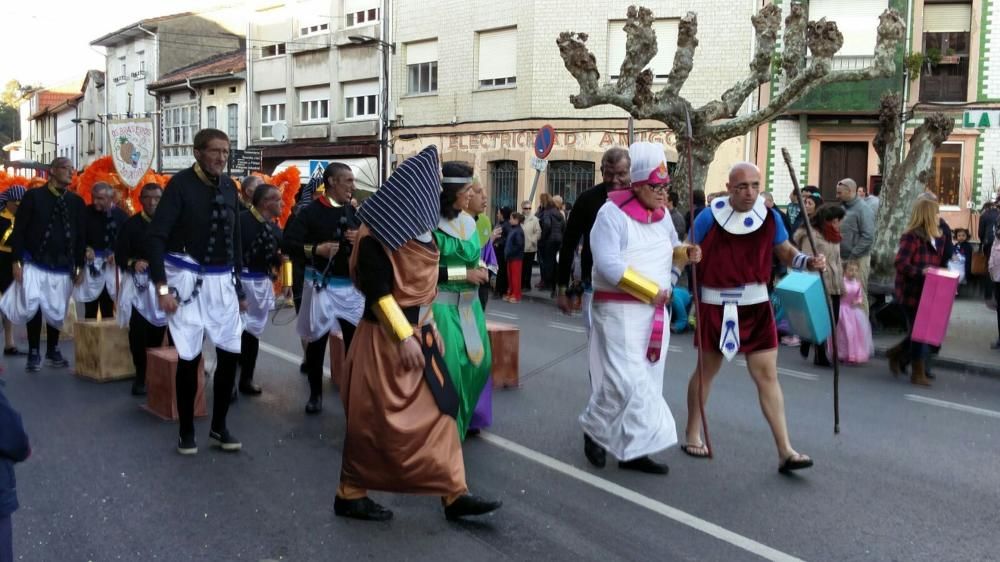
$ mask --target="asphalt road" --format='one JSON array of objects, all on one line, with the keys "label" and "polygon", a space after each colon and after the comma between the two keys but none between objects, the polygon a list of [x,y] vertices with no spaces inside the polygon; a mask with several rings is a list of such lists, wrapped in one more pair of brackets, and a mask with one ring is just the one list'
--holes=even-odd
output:
[{"label": "asphalt road", "polygon": [[[521,388],[494,393],[495,426],[464,446],[469,484],[474,493],[504,499],[504,508],[493,515],[465,523],[447,523],[436,498],[372,493],[397,514],[390,524],[369,523],[335,518],[332,509],[343,437],[343,416],[334,388],[327,382],[324,414],[314,418],[303,415],[308,386],[293,361],[300,351],[291,326],[269,326],[256,377],[267,392],[260,398],[240,400],[230,413],[230,427],[245,443],[242,453],[228,454],[208,448],[208,420],[198,421],[199,454],[192,458],[175,454],[176,426],[153,418],[129,394],[129,382],[96,384],[56,370],[26,375],[22,360],[6,363],[7,394],[22,412],[32,439],[33,457],[17,468],[22,509],[14,515],[15,558],[23,561],[187,560],[647,560],[985,560],[998,558],[1000,380],[941,371],[934,388],[922,390],[889,376],[883,362],[842,370],[841,435],[832,434],[832,374],[803,361],[793,349],[781,350],[782,381],[794,446],[816,458],[816,467],[791,478],[777,474],[777,456],[745,368],[734,360],[717,379],[707,413],[717,458],[710,461],[689,458],[675,448],[656,456],[671,465],[669,477],[593,468],[584,459],[577,417],[589,396],[585,343],[579,318],[568,318],[541,304],[490,302],[489,318],[521,326]],[[672,338],[664,393],[682,432],[685,418],[684,389],[695,360],[689,335]]]}]

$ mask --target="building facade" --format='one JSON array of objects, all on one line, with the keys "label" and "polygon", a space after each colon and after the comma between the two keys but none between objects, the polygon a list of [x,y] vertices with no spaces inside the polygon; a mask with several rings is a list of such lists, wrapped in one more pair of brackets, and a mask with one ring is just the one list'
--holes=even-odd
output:
[{"label": "building facade", "polygon": [[345,162],[354,169],[359,187],[371,190],[378,185],[379,109],[382,102],[380,72],[383,9],[381,0],[311,0],[296,2],[275,3],[257,11],[252,16],[248,41],[251,46],[249,78],[251,103],[247,133],[251,147],[261,150],[264,171],[272,173],[291,165],[297,165],[306,181],[310,169],[334,160]]},{"label": "building facade", "polygon": [[77,159],[80,169],[84,168],[104,154],[107,133],[105,127],[105,75],[103,71],[97,70],[91,70],[87,74],[81,89],[82,98],[77,106]]},{"label": "building facade", "polygon": [[[614,145],[628,146],[627,113],[610,105],[578,111],[569,103],[569,96],[578,92],[578,84],[565,68],[555,41],[562,31],[586,32],[603,80],[616,78],[625,52],[624,18],[631,2],[589,0],[540,2],[439,0],[431,2],[395,2],[391,24],[396,51],[392,67],[393,94],[396,98],[392,135],[392,149],[396,162],[433,143],[439,146],[443,159],[469,161],[488,187],[493,207],[514,206],[530,195],[536,174],[531,164],[534,135],[540,126],[550,124],[556,129],[555,145],[537,179],[537,191],[561,195],[571,203],[580,192],[600,182],[599,162],[605,150]],[[692,72],[682,93],[696,107],[720,96],[730,86],[747,75],[753,36],[750,18],[758,7],[758,1],[711,2],[657,0],[643,3],[653,11],[659,52],[651,63],[655,92],[671,70],[679,20],[689,11],[698,12],[699,44]],[[746,137],[724,143],[709,174],[707,190],[723,186],[729,164],[748,158]],[[676,161],[676,135],[661,123],[636,121],[636,139],[664,143],[670,160]],[[449,26],[440,25],[441,15],[448,14]]]}]

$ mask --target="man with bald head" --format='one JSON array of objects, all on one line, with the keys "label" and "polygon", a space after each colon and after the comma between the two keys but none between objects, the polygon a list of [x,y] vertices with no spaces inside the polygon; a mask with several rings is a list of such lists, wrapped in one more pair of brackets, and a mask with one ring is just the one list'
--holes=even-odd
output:
[{"label": "man with bald head", "polygon": [[114,204],[114,189],[106,182],[96,182],[91,189],[92,203],[86,209],[84,235],[86,265],[82,283],[74,290],[75,301],[85,303],[85,319],[96,319],[99,311],[103,320],[113,318],[118,281],[116,271],[114,250],[118,233],[129,216]]},{"label": "man with bald head", "polygon": [[249,212],[250,208],[252,207],[253,195],[258,186],[263,185],[263,179],[258,176],[250,175],[243,179],[240,186],[242,208],[240,212]]},{"label": "man with bald head", "polygon": [[[49,180],[45,186],[27,190],[15,216],[14,227],[10,240],[15,285],[0,298],[0,311],[15,324],[27,324],[29,347],[26,369],[32,373],[41,369],[40,339],[43,317],[47,325],[47,341],[46,364],[53,367],[64,368],[69,365],[58,348],[59,333],[64,321],[69,300],[75,282],[79,284],[85,259],[85,245],[83,240],[85,203],[81,198],[67,189],[72,180],[73,166],[69,158],[59,157],[53,160],[49,168]],[[23,288],[22,294],[18,296],[17,284]]]},{"label": "man with bald head", "polygon": [[707,457],[708,451],[701,438],[699,393],[706,404],[713,377],[719,372],[723,359],[730,360],[738,353],[745,354],[748,370],[758,390],[761,408],[774,436],[779,459],[779,471],[784,474],[812,466],[813,460],[792,448],[786,424],[782,392],[777,377],[777,331],[767,288],[772,268],[772,256],[795,270],[823,271],[827,267],[824,256],[809,256],[798,251],[790,242],[786,228],[778,214],[767,206],[761,193],[760,170],[752,163],[742,162],[732,166],[727,184],[728,195],[715,198],[696,218],[690,234],[690,242],[701,246],[705,258],[696,266],[700,293],[698,329],[701,360],[689,382],[687,399],[688,407],[685,453],[695,457]]},{"label": "man with bald head", "polygon": [[875,236],[875,213],[873,207],[857,196],[857,183],[849,177],[838,182],[836,189],[837,197],[841,201],[846,213],[840,227],[842,238],[840,245],[841,257],[844,262],[853,261],[859,264],[859,279],[861,284],[862,306],[866,316],[869,311],[868,290],[868,281],[870,270],[871,253]]}]

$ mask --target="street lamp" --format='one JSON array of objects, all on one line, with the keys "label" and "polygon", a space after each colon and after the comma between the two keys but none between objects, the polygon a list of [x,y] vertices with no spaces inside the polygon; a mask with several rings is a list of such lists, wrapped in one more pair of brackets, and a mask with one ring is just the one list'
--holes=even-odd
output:
[{"label": "street lamp", "polygon": [[359,45],[377,45],[381,52],[382,71],[380,76],[381,86],[380,91],[381,101],[379,133],[379,163],[378,186],[383,185],[386,175],[386,170],[389,158],[388,150],[389,146],[388,119],[388,101],[390,89],[389,84],[390,79],[388,61],[390,55],[395,54],[396,47],[395,43],[391,43],[375,37],[360,35],[347,36],[350,42]]},{"label": "street lamp", "polygon": [[[53,141],[46,140],[36,140],[31,143],[34,145],[43,145],[43,143],[50,144],[54,146],[54,157],[58,155],[58,143]],[[43,150],[43,159],[44,157],[44,147]]]}]

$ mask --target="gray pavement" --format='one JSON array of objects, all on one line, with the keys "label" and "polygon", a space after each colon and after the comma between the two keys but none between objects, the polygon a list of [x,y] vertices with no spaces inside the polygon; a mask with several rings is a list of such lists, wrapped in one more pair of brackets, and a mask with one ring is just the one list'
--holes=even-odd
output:
[{"label": "gray pavement", "polygon": [[[590,467],[582,453],[582,438],[576,418],[589,396],[585,344],[579,321],[540,304],[490,302],[489,318],[521,326],[521,388],[494,393],[495,424],[486,436],[465,442],[468,482],[475,493],[504,499],[503,510],[475,522],[448,523],[435,498],[372,493],[397,513],[388,525],[335,518],[332,510],[343,437],[343,416],[335,390],[327,383],[324,414],[305,417],[306,382],[292,361],[262,351],[258,379],[267,392],[258,399],[241,399],[231,412],[230,427],[245,443],[238,455],[208,449],[208,420],[198,421],[199,455],[188,459],[173,452],[177,426],[151,418],[128,393],[129,383],[95,384],[58,371],[25,374],[22,361],[6,362],[7,393],[24,416],[33,444],[33,458],[17,467],[22,508],[14,517],[16,559],[30,561],[177,560],[630,560],[752,560],[762,558],[820,560],[995,560],[1000,484],[997,425],[1000,414],[1000,380],[941,369],[932,389],[917,388],[887,375],[881,363],[843,369],[841,393],[842,433],[832,435],[831,374],[801,359],[793,348],[781,350],[782,381],[794,445],[817,460],[816,467],[790,479],[776,473],[778,460],[751,383],[738,359],[723,368],[707,409],[716,458],[710,461],[689,458],[675,448],[656,456],[670,464],[672,473],[665,478]],[[671,338],[664,394],[683,433],[685,415],[684,390],[695,360],[688,334]],[[294,358],[300,351],[291,326],[270,326],[264,341]]]}]

